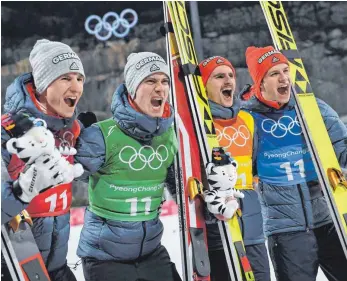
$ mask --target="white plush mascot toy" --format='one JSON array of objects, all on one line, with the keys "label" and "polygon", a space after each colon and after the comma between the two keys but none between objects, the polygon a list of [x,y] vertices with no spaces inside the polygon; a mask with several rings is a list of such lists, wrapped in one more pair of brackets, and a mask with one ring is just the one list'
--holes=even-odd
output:
[{"label": "white plush mascot toy", "polygon": [[210,190],[204,192],[205,201],[207,204],[208,210],[220,220],[228,220],[233,216],[239,207],[239,204],[236,198],[244,198],[244,194],[234,188],[237,180],[237,171],[238,163],[227,153],[225,153],[223,148],[219,147],[213,149],[212,156],[212,162],[208,163],[206,168],[208,181],[210,186]]},{"label": "white plush mascot toy", "polygon": [[[76,154],[75,148],[70,147],[61,148],[59,151],[55,146],[55,139],[51,131],[47,129],[47,125],[45,121],[41,119],[35,119],[33,122],[33,126],[18,138],[12,138],[7,141],[6,146],[9,153],[14,154],[19,158],[26,163],[26,167],[19,177],[18,180],[21,187],[22,194],[20,199],[24,202],[28,202],[43,189],[39,187],[44,186],[43,181],[48,186],[55,186],[59,184],[70,183],[76,178],[82,175],[84,171],[81,164],[70,164],[63,155],[72,155]],[[39,172],[45,168],[46,174]]]}]

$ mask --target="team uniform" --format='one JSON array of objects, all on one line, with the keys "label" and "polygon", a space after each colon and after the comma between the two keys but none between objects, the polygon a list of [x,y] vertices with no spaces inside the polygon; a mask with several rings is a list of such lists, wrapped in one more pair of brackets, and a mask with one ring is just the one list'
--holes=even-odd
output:
[{"label": "team uniform", "polygon": [[[270,272],[267,251],[265,245],[265,239],[263,229],[261,209],[257,193],[254,189],[253,185],[252,164],[254,125],[253,117],[248,113],[244,111],[238,111],[235,106],[237,116],[229,119],[223,119],[219,111],[213,109],[220,106],[210,101],[212,113],[217,135],[220,145],[226,149],[238,163],[238,179],[234,188],[241,190],[245,197],[239,201],[242,213],[242,215],[239,219],[247,255],[251,264],[256,280],[270,280]],[[212,270],[218,274],[217,280],[228,275],[223,248],[217,224],[211,224],[207,223],[207,230],[209,241],[209,251]],[[223,272],[222,270],[221,263],[225,265]]]},{"label": "team uniform", "polygon": [[[76,161],[82,164],[85,170],[84,178],[89,178],[89,206],[86,210],[84,225],[82,230],[77,253],[82,259],[85,280],[180,280],[175,266],[171,261],[167,251],[161,244],[161,239],[163,232],[163,226],[159,218],[160,207],[163,201],[164,186],[173,182],[172,164],[177,151],[177,141],[172,126],[174,115],[172,107],[167,103],[164,116],[160,118],[151,117],[136,110],[125,85],[120,85],[114,94],[111,107],[113,118],[99,122],[83,130],[77,144]],[[166,66],[165,62],[157,61],[153,62],[138,69],[146,71],[147,66],[153,69],[153,63],[157,66],[156,71],[161,73]],[[154,57],[153,53],[140,53],[149,56]]]},{"label": "team uniform", "polygon": [[[234,98],[232,107],[225,107],[215,102],[209,100],[209,102],[219,143],[238,163],[237,173],[238,177],[235,188],[244,194],[244,198],[239,200],[242,215],[239,219],[244,243],[246,250],[247,256],[250,262],[256,280],[263,281],[270,281],[270,273],[268,255],[266,250],[261,209],[257,193],[254,189],[253,182],[253,139],[255,127],[252,115],[245,111],[240,110],[238,100]],[[207,215],[207,231],[212,281],[224,280],[229,275],[222,243],[216,219],[211,219],[211,216]],[[215,68],[222,65],[226,65],[230,67],[235,75],[235,71],[229,61],[224,58],[217,56],[208,59],[200,63],[200,69],[204,84],[207,85],[207,80]]]},{"label": "team uniform", "polygon": [[[256,133],[254,137],[254,172],[259,178],[258,188],[264,223],[264,230],[267,237],[270,254],[275,271],[277,280],[315,280],[319,265],[329,280],[345,280],[347,275],[347,263],[328,209],[304,136],[296,115],[294,97],[290,97],[289,103],[279,106],[272,101],[267,102],[254,87],[246,91],[244,95],[252,97],[243,103],[242,107],[248,110],[255,120]],[[342,168],[347,166],[347,148],[345,142],[347,135],[347,129],[339,119],[337,113],[323,101],[317,99],[318,104],[336,154]],[[260,48],[250,47],[245,54],[251,56],[256,55],[254,62],[247,62],[253,79],[259,83],[254,77],[260,73],[258,59],[263,53],[271,48]],[[277,52],[272,52],[265,62],[265,72],[274,65],[281,63],[287,63],[285,57]],[[254,95],[248,94],[254,90]]]}]

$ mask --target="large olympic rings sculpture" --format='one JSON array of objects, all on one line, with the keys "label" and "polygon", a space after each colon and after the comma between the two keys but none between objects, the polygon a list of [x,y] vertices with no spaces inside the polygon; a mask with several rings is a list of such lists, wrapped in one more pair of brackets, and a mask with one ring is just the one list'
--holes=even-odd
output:
[{"label": "large olympic rings sculpture", "polygon": [[[85,28],[88,33],[96,36],[96,38],[102,41],[105,41],[111,38],[112,34],[113,35],[119,38],[123,38],[129,34],[130,29],[136,25],[138,21],[138,16],[136,12],[132,9],[129,8],[122,11],[120,15],[115,12],[109,12],[105,14],[102,18],[96,15],[91,15],[86,19],[85,24]],[[126,14],[131,14],[133,17],[133,21],[130,23],[125,17]],[[91,21],[96,20],[97,22],[93,30],[91,27]],[[125,31],[119,32],[117,31],[119,27],[123,27]],[[106,31],[104,36],[102,35],[102,31]],[[110,19],[114,19],[110,23]]]}]

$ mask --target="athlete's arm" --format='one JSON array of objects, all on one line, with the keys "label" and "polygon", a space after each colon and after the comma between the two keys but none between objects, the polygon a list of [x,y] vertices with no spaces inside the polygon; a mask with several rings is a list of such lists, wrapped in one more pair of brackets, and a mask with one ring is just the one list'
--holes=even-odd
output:
[{"label": "athlete's arm", "polygon": [[7,167],[11,160],[11,155],[7,150],[6,145],[7,141],[11,138],[16,138],[21,136],[29,129],[33,126],[33,122],[30,117],[32,116],[24,110],[11,114],[5,114],[1,116],[1,148],[2,159],[5,163]]},{"label": "athlete's arm", "polygon": [[317,98],[317,102],[330,138],[332,143],[338,160],[342,168],[347,168],[347,128],[340,119],[338,115],[335,110],[334,110],[327,104],[323,101]]},{"label": "athlete's arm", "polygon": [[[13,182],[11,181],[5,165],[4,161],[1,161],[1,179],[2,177],[1,186],[1,223],[4,224],[9,221],[28,206],[28,204],[21,202],[13,193],[13,187],[12,189]],[[2,151],[4,150],[3,148]]]},{"label": "athlete's arm", "polygon": [[106,147],[103,135],[98,125],[92,125],[89,127],[81,130],[81,133],[77,140],[75,147],[78,153],[74,156],[75,162],[82,164],[84,170],[84,174],[77,180],[87,181],[89,176],[97,172],[105,162],[106,154]]},{"label": "athlete's arm", "polygon": [[28,204],[24,203],[16,198],[13,193],[12,190],[13,190],[12,185],[13,183],[10,181],[2,181],[1,184],[1,224],[4,224],[11,220],[12,218],[18,214],[28,206]]},{"label": "athlete's arm", "polygon": [[6,147],[6,143],[10,138],[10,137],[7,132],[2,126],[1,128],[1,153],[2,159],[4,162],[6,167],[7,167],[10,161],[11,157],[10,153],[7,151]]},{"label": "athlete's arm", "polygon": [[257,127],[255,122],[254,121],[254,125],[253,142],[252,160],[252,165],[253,165],[252,169],[253,173],[253,176],[256,176],[257,174],[257,162],[258,144],[258,132]]},{"label": "athlete's arm", "polygon": [[175,179],[174,166],[172,163],[171,165],[168,169],[167,176],[165,182],[166,187],[168,190],[171,196],[175,199],[176,199],[176,184]]}]

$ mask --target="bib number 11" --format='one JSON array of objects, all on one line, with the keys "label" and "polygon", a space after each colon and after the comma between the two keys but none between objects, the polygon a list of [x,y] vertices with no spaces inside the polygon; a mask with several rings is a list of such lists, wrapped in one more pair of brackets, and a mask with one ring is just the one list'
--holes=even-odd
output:
[{"label": "bib number 11", "polygon": [[[287,175],[288,181],[290,181],[294,179],[291,166],[290,164],[291,164],[290,162],[286,162],[282,164],[281,163],[280,167],[285,169]],[[299,171],[301,178],[302,178],[306,177],[305,172],[304,166],[304,162],[303,159],[301,159],[294,163],[294,166],[298,166],[299,167]]]},{"label": "bib number 11", "polygon": [[130,209],[130,216],[135,216],[137,215],[138,203],[141,202],[145,204],[145,215],[149,215],[150,214],[151,198],[152,197],[146,197],[142,198],[139,202],[137,197],[133,197],[135,198],[130,198],[125,200],[125,201],[130,203],[131,204]]},{"label": "bib number 11", "polygon": [[[45,199],[46,204],[47,203],[50,203],[50,207],[49,212],[54,212],[56,209],[57,205],[58,195],[55,193]],[[61,199],[63,201],[62,210],[65,210],[67,207],[67,190],[66,190],[59,195],[59,199]]]}]

